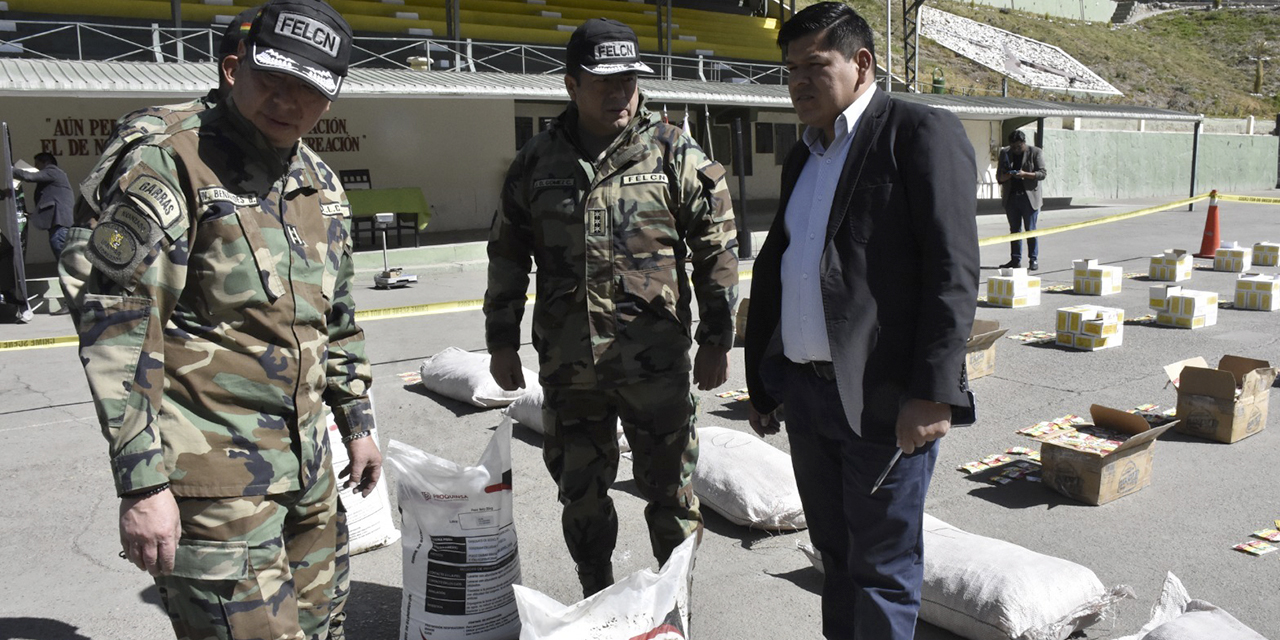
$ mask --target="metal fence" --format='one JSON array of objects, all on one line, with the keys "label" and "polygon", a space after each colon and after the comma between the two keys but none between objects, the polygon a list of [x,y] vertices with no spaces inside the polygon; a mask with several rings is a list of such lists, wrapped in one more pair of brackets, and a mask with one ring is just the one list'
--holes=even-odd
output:
[{"label": "metal fence", "polygon": [[[207,61],[215,58],[223,26],[175,28],[154,23],[148,26],[114,25],[79,22],[16,21],[0,21],[0,56],[72,60],[153,62]],[[355,36],[353,44],[351,67],[384,68],[424,68],[460,72],[497,72],[539,74],[563,73],[562,47],[449,39],[423,36]],[[702,56],[693,57],[644,54],[644,59],[662,78],[764,84],[783,84],[787,80],[782,64],[747,62]]]}]

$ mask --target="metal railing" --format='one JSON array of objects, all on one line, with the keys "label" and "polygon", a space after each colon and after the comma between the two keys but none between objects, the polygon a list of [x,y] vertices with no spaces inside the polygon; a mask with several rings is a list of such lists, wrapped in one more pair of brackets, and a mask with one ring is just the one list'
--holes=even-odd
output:
[{"label": "metal railing", "polygon": [[[214,59],[222,34],[223,26],[175,28],[154,23],[148,26],[18,20],[2,23],[13,28],[0,34],[0,55],[47,59],[152,62],[210,61]],[[456,72],[482,71],[535,74],[563,73],[563,47],[447,39],[427,36],[355,36],[351,66],[357,68],[425,68]],[[741,82],[759,84],[782,84],[786,82],[785,68],[779,64],[748,62],[711,57],[644,54],[644,59],[662,78],[716,82]]]}]

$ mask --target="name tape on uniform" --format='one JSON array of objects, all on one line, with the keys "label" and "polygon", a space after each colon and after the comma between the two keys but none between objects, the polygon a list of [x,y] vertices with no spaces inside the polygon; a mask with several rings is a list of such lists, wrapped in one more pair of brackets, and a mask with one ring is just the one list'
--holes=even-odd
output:
[{"label": "name tape on uniform", "polygon": [[134,200],[148,208],[152,214],[160,224],[162,228],[167,229],[179,220],[181,215],[179,198],[170,187],[160,180],[150,176],[140,176],[129,185],[126,191]]},{"label": "name tape on uniform", "polygon": [[650,174],[645,174],[627,175],[622,177],[622,184],[625,186],[639,184],[657,183],[668,184],[668,177],[662,173],[652,173]]},{"label": "name tape on uniform", "polygon": [[340,216],[346,218],[351,218],[350,207],[341,203],[321,203],[321,211],[324,216]]},{"label": "name tape on uniform", "polygon": [[256,195],[241,195],[233,193],[226,189],[221,187],[206,187],[198,190],[197,193],[200,205],[206,205],[215,202],[228,202],[238,207],[258,206],[258,199]]},{"label": "name tape on uniform", "polygon": [[543,179],[534,181],[533,186],[534,189],[539,189],[557,187],[573,187],[576,181],[572,178],[552,178],[550,179]]}]

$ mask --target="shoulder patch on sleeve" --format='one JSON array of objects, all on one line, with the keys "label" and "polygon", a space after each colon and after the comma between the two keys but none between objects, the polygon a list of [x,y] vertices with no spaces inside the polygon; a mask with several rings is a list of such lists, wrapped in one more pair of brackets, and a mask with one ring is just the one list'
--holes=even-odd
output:
[{"label": "shoulder patch on sleeve", "polygon": [[152,176],[143,175],[133,180],[126,189],[126,193],[136,202],[144,206],[155,218],[159,222],[162,229],[167,229],[183,217],[183,208],[181,199],[175,191],[162,181]]},{"label": "shoulder patch on sleeve", "polygon": [[94,230],[90,238],[89,247],[91,255],[101,260],[109,268],[119,269],[128,265],[136,258],[138,251],[138,240],[129,229],[119,222],[107,221],[99,224]]}]

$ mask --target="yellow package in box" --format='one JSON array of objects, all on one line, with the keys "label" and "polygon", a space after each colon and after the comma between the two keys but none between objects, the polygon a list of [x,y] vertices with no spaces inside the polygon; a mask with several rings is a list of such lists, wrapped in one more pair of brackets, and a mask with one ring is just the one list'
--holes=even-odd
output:
[{"label": "yellow package in box", "polygon": [[1151,256],[1148,276],[1150,280],[1176,282],[1191,279],[1193,264],[1192,256],[1185,250],[1179,249],[1165,249],[1161,255]]},{"label": "yellow package in box", "polygon": [[1252,265],[1253,250],[1249,247],[1244,247],[1235,242],[1221,246],[1215,251],[1214,266],[1214,271],[1235,272],[1239,273],[1248,271]]},{"label": "yellow package in box", "polygon": [[1122,345],[1124,313],[1122,309],[1103,307],[1095,305],[1079,305],[1059,309],[1057,313],[1057,324],[1056,345],[1075,349],[1094,350]]},{"label": "yellow package in box", "polygon": [[1020,268],[1000,269],[997,275],[989,278],[987,284],[987,303],[993,306],[1012,308],[1035,306],[1040,305],[1040,291],[1041,281],[1039,277],[1028,275],[1027,270]]},{"label": "yellow package in box", "polygon": [[1251,310],[1273,311],[1280,310],[1280,276],[1251,273],[1246,273],[1239,276],[1236,282],[1235,297],[1234,301],[1237,308]]},{"label": "yellow package in box", "polygon": [[1097,259],[1082,259],[1073,261],[1073,281],[1075,293],[1085,295],[1112,295],[1120,292],[1123,273],[1119,266],[1099,266]]},{"label": "yellow package in box", "polygon": [[1266,242],[1258,242],[1253,247],[1253,264],[1257,266],[1276,266],[1280,265],[1280,243]]}]

